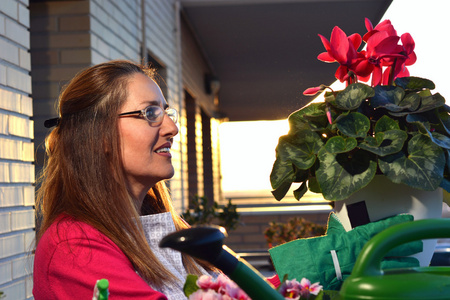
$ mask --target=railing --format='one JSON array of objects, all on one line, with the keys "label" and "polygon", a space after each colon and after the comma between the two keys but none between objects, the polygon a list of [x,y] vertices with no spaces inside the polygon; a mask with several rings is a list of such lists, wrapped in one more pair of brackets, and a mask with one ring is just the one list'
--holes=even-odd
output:
[{"label": "railing", "polygon": [[222,205],[226,205],[230,199],[237,208],[238,212],[244,214],[267,214],[268,212],[285,213],[301,212],[304,213],[313,213],[322,212],[326,213],[333,210],[332,202],[316,198],[318,197],[304,197],[299,201],[292,197],[287,197],[281,201],[277,201],[271,196],[235,196],[231,197],[226,197],[224,201],[219,203]]}]

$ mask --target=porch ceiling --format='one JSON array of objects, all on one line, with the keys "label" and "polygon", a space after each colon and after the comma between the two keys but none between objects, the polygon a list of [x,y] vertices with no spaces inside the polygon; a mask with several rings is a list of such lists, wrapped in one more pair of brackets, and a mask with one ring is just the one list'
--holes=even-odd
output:
[{"label": "porch ceiling", "polygon": [[316,59],[317,55],[324,50],[318,34],[329,38],[332,28],[337,25],[349,35],[356,32],[365,34],[364,18],[368,17],[374,24],[378,23],[392,0],[254,0],[181,0],[184,14],[197,36],[200,45],[215,74],[220,81],[219,110],[231,121],[262,120],[272,120],[286,118],[290,112],[303,106],[312,98],[301,95],[304,89],[321,84],[331,84],[334,80],[334,73],[338,65],[321,62]]}]

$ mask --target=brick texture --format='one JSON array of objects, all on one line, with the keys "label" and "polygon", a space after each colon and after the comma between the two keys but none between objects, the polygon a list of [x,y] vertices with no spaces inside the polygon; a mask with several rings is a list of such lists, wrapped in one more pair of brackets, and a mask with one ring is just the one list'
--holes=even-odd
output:
[{"label": "brick texture", "polygon": [[34,146],[33,142],[34,134],[32,117],[33,113],[32,87],[30,74],[31,68],[30,45],[30,18],[27,0],[1,0],[0,6],[0,135],[0,199],[0,290],[4,292],[9,299],[27,299],[32,298],[32,285],[30,281],[31,269],[26,267],[26,262],[29,261],[32,242],[35,234],[34,199],[34,191],[35,171],[33,163],[34,159]]}]

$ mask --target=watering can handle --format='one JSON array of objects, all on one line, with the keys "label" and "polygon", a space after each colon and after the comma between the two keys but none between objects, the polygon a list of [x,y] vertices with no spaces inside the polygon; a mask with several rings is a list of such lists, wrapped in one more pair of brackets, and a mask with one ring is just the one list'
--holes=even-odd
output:
[{"label": "watering can handle", "polygon": [[386,229],[373,237],[364,247],[360,253],[355,264],[352,272],[352,276],[373,276],[382,275],[383,273],[380,266],[383,258],[389,251],[397,246],[413,241],[421,239],[450,238],[450,219],[424,219],[395,225]]}]

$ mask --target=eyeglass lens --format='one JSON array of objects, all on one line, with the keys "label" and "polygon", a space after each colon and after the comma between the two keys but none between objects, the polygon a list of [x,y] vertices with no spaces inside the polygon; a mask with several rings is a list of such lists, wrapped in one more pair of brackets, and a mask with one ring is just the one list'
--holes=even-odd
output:
[{"label": "eyeglass lens", "polygon": [[164,113],[162,109],[158,106],[150,106],[146,108],[144,114],[145,112],[145,117],[151,122],[155,122],[159,121],[160,116]]},{"label": "eyeglass lens", "polygon": [[175,122],[177,122],[177,113],[175,109],[171,108],[169,108],[164,111],[161,107],[157,106],[150,106],[145,109],[145,116],[148,121],[153,122],[160,122],[164,116],[164,113],[168,113],[166,114]]}]

